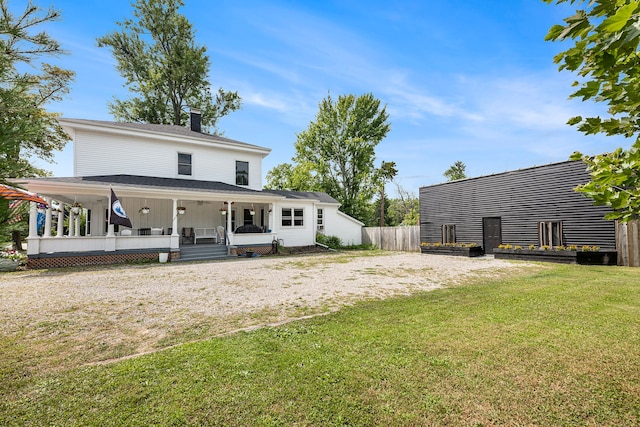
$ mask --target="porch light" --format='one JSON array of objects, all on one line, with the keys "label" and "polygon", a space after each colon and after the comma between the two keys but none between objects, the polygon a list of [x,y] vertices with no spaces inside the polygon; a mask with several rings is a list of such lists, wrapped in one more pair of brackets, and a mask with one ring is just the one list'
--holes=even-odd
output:
[{"label": "porch light", "polygon": [[140,209],[140,213],[145,214],[145,215],[149,213],[150,212],[150,208],[146,206]]},{"label": "porch light", "polygon": [[255,214],[255,210],[252,208],[249,212],[251,216],[254,216]]},{"label": "porch light", "polygon": [[181,215],[185,214],[186,210],[186,208],[184,207],[179,207],[177,208],[177,212],[180,216]]},{"label": "porch light", "polygon": [[227,214],[227,210],[223,208],[221,208],[220,211],[221,215],[225,216]]}]

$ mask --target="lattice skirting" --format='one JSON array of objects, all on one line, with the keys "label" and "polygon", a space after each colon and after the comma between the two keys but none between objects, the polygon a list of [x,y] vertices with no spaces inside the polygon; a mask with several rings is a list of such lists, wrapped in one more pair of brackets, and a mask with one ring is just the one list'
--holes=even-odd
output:
[{"label": "lattice skirting", "polygon": [[[158,262],[158,252],[148,252],[146,253],[121,253],[99,254],[66,254],[58,256],[54,255],[48,255],[45,257],[28,257],[27,269],[41,269],[80,266],[95,265],[105,265],[125,263],[150,262]],[[169,259],[176,259],[180,257],[180,252],[170,252]]]}]

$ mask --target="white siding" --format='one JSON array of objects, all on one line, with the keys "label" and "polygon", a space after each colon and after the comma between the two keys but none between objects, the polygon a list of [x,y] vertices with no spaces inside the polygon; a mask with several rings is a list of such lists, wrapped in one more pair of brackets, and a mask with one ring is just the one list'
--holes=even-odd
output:
[{"label": "white siding", "polygon": [[[286,200],[274,205],[273,213],[274,221],[274,229],[277,233],[277,237],[285,247],[308,246],[315,244],[315,211],[313,201]],[[304,215],[303,226],[282,227],[282,208],[304,209]]]},{"label": "white siding", "polygon": [[324,221],[325,223],[324,234],[328,236],[336,236],[340,238],[343,245],[360,245],[362,242],[362,223],[339,211],[335,205],[318,205],[318,208],[324,208]]},{"label": "white siding", "polygon": [[[245,161],[249,163],[249,188],[257,190],[262,189],[262,155],[255,153],[229,150],[221,147],[174,142],[168,142],[158,138],[121,136],[77,129],[75,133],[74,148],[75,153],[74,164],[74,176],[83,176],[124,174],[172,178],[179,178],[210,181],[219,181],[235,185],[235,173],[236,161]],[[192,176],[177,175],[177,152],[192,154]]]}]

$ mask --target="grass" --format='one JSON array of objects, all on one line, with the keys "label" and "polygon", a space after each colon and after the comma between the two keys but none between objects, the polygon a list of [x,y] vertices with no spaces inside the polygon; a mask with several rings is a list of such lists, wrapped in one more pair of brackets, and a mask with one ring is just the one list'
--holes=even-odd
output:
[{"label": "grass", "polygon": [[[514,278],[477,278],[465,285],[392,300],[361,303],[330,315],[186,345],[108,365],[39,372],[23,370],[19,359],[3,365],[0,386],[0,425],[63,425],[67,426],[178,425],[280,426],[331,425],[463,425],[474,426],[519,425],[612,426],[640,424],[640,270],[626,268],[553,265]],[[5,353],[21,341],[0,339],[0,352]],[[43,328],[55,329],[65,325],[42,324]]]}]

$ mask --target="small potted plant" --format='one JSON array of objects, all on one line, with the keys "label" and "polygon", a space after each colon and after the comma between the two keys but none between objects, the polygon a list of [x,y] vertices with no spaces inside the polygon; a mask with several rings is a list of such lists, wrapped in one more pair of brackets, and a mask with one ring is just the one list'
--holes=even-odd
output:
[{"label": "small potted plant", "polygon": [[80,203],[76,202],[74,202],[71,208],[71,212],[75,215],[77,215],[79,214],[82,207],[82,206]]},{"label": "small potted plant", "polygon": [[177,208],[177,213],[180,215],[184,215],[186,211],[186,207],[181,206]]},{"label": "small potted plant", "polygon": [[15,271],[22,264],[26,261],[26,256],[23,254],[13,249],[4,249],[0,251],[0,271]]}]

